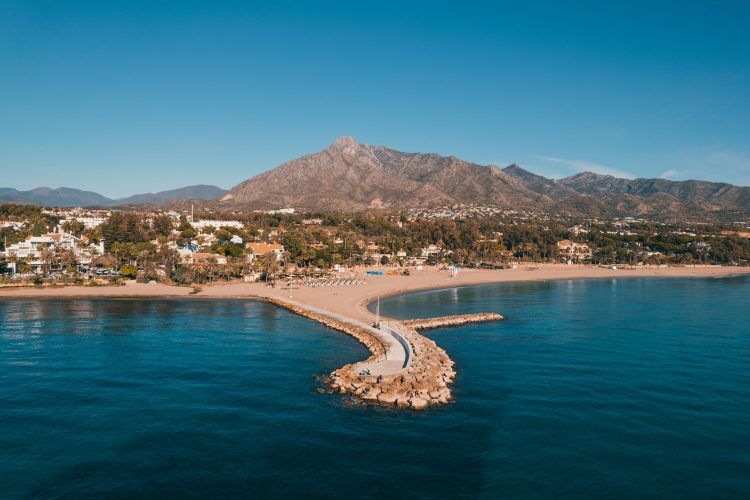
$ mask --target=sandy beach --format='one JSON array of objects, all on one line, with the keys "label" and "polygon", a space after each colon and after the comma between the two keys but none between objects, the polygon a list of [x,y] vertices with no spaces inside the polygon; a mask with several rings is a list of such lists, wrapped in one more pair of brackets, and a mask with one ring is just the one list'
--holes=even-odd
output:
[{"label": "sandy beach", "polygon": [[331,312],[360,320],[370,321],[373,317],[365,305],[374,298],[415,291],[481,284],[509,282],[548,280],[647,277],[714,277],[750,273],[750,267],[697,266],[693,267],[646,267],[634,269],[612,269],[593,266],[575,266],[548,264],[519,265],[516,269],[494,270],[463,270],[455,277],[451,277],[447,271],[430,268],[411,272],[410,276],[392,275],[366,276],[364,285],[312,288],[302,286],[294,289],[286,289],[280,284],[273,288],[263,283],[230,282],[201,285],[196,288],[154,284],[129,283],[124,286],[83,287],[77,286],[41,288],[0,288],[0,299],[20,298],[125,297],[142,297],[165,298],[175,297],[194,298],[270,298],[289,299]]}]

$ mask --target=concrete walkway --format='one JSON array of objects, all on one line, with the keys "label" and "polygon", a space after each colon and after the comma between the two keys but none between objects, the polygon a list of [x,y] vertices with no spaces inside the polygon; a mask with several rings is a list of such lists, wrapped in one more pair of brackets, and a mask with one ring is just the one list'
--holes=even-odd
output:
[{"label": "concrete walkway", "polygon": [[364,321],[352,318],[288,298],[277,298],[276,299],[306,310],[326,316],[335,320],[362,328],[372,334],[385,347],[385,359],[375,363],[369,362],[363,362],[356,365],[363,370],[368,370],[372,376],[396,374],[407,369],[411,360],[410,355],[412,348],[408,341],[398,331],[397,322],[381,322],[381,328],[377,329]]}]

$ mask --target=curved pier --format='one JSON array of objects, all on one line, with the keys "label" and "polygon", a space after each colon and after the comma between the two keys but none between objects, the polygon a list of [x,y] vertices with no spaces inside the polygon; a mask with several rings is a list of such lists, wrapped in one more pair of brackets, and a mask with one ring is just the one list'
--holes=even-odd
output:
[{"label": "curved pier", "polygon": [[452,398],[449,386],[455,377],[454,363],[443,349],[432,340],[418,333],[417,328],[431,328],[504,319],[500,314],[486,313],[402,321],[391,320],[381,321],[380,328],[375,328],[367,323],[316,307],[292,300],[266,297],[267,301],[351,335],[364,344],[371,351],[371,356],[366,360],[341,367],[330,374],[330,386],[338,392],[352,395],[363,401],[414,409],[423,409],[429,406],[449,402]]}]

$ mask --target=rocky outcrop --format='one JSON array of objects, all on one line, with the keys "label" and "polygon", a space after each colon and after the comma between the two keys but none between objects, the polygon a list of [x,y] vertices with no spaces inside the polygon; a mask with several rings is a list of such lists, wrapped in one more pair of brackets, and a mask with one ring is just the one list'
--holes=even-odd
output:
[{"label": "rocky outcrop", "polygon": [[424,409],[430,406],[449,402],[452,398],[449,386],[455,377],[454,363],[443,349],[432,340],[421,335],[415,330],[400,323],[391,321],[387,323],[399,332],[408,342],[411,350],[409,367],[399,372],[389,375],[374,376],[361,374],[362,363],[357,363],[340,368],[332,373],[330,379],[330,386],[339,392],[352,395],[364,401],[374,403],[418,410]]}]

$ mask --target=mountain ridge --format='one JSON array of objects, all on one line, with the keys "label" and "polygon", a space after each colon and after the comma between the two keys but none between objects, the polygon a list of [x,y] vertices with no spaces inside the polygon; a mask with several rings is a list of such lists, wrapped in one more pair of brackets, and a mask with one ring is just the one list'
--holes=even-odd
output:
[{"label": "mountain ridge", "polygon": [[718,218],[750,216],[750,188],[706,181],[671,181],[663,179],[624,179],[588,172],[579,173],[557,180],[540,176],[513,164],[501,169],[494,165],[483,165],[463,160],[454,156],[442,156],[435,153],[405,153],[387,147],[362,144],[345,135],[320,152],[305,155],[248,179],[231,188],[221,200],[226,203],[257,209],[278,208],[286,205],[304,209],[327,209],[360,210],[370,208],[402,209],[464,203],[492,204],[511,209],[535,210],[574,215],[606,216],[695,217],[704,214]]},{"label": "mountain ridge", "polygon": [[469,203],[494,205],[507,209],[537,211],[562,215],[604,217],[638,216],[659,219],[690,218],[696,220],[738,220],[750,216],[750,187],[699,180],[676,181],[644,178],[626,179],[590,172],[582,172],[560,179],[552,179],[533,173],[514,163],[506,167],[478,164],[452,156],[444,156],[434,153],[413,153],[359,143],[351,137],[344,135],[321,151],[301,156],[243,181],[226,191],[215,186],[200,185],[112,200],[97,193],[66,188],[39,188],[25,192],[0,187],[0,202],[30,203],[43,205],[76,206],[161,205],[192,200],[204,200],[216,207],[262,210],[290,207],[301,209],[356,211],[371,209],[396,209],[422,208]]},{"label": "mountain ridge", "polygon": [[69,207],[80,206],[93,206],[110,207],[126,205],[139,205],[144,204],[159,205],[177,200],[184,199],[213,200],[223,195],[226,190],[210,185],[194,185],[180,188],[152,193],[137,194],[124,198],[112,199],[95,192],[66,187],[55,188],[43,187],[22,191],[11,188],[0,188],[0,203],[14,203],[47,206]]}]

